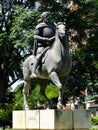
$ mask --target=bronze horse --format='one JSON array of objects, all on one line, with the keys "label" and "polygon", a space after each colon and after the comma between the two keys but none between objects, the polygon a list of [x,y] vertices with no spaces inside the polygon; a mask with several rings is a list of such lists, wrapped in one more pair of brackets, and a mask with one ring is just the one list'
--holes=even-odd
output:
[{"label": "bronze horse", "polygon": [[69,45],[66,33],[66,27],[64,23],[59,22],[59,23],[56,24],[56,35],[55,40],[51,48],[47,50],[42,59],[43,62],[42,62],[41,66],[37,72],[37,78],[35,79],[31,79],[30,76],[32,72],[32,64],[35,59],[33,55],[31,55],[24,61],[23,68],[24,84],[23,92],[24,100],[24,105],[25,109],[29,109],[27,101],[27,95],[29,91],[30,87],[30,84],[31,80],[37,80],[41,87],[40,92],[40,94],[44,96],[46,100],[49,104],[50,108],[51,106],[51,105],[50,101],[46,95],[45,94],[45,89],[49,80],[51,80],[58,88],[59,93],[57,107],[58,109],[62,109],[63,107],[62,101],[63,97],[63,89],[66,84],[68,77],[69,74],[71,69],[72,64],[72,60],[70,55],[69,52]]}]

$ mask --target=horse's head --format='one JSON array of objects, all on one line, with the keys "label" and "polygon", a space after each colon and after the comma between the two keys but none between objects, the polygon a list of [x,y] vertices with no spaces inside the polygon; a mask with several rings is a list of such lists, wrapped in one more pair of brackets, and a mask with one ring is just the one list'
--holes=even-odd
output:
[{"label": "horse's head", "polygon": [[56,27],[56,33],[57,33],[59,38],[62,39],[64,39],[66,35],[66,24],[63,22],[58,22],[56,25],[55,23]]}]

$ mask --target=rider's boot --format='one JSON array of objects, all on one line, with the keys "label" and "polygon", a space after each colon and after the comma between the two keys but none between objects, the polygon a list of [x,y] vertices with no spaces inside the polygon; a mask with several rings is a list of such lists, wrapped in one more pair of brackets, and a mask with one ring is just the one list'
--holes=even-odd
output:
[{"label": "rider's boot", "polygon": [[36,78],[37,77],[36,73],[36,69],[38,64],[38,60],[36,59],[32,67],[32,72],[30,76],[30,78]]}]

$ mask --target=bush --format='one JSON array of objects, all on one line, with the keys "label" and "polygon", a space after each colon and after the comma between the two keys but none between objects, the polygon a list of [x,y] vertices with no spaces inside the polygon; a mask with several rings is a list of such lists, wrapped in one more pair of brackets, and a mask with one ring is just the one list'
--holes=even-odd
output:
[{"label": "bush", "polygon": [[3,126],[7,125],[11,125],[11,113],[8,111],[7,111],[0,109],[0,125],[5,125]]},{"label": "bush", "polygon": [[98,116],[92,116],[91,121],[92,119],[92,125],[98,125]]},{"label": "bush", "polygon": [[0,126],[6,126],[7,125],[11,126],[12,124],[12,105],[7,104],[6,106],[6,110],[2,109],[0,109]]}]

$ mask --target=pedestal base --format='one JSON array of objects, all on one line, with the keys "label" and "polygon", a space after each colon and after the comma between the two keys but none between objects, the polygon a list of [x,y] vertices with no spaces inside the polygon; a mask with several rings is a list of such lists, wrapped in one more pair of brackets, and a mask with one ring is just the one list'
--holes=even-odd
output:
[{"label": "pedestal base", "polygon": [[37,129],[42,130],[89,130],[87,129],[91,128],[91,117],[90,117],[91,115],[89,110],[73,110],[75,111],[67,110],[28,110],[26,111],[13,111],[13,129],[16,130],[39,130]]}]

